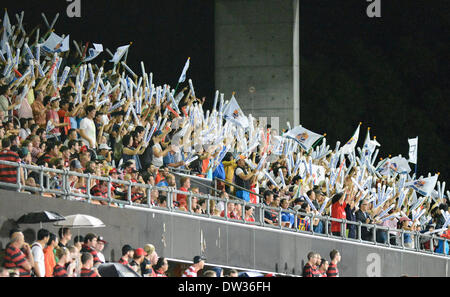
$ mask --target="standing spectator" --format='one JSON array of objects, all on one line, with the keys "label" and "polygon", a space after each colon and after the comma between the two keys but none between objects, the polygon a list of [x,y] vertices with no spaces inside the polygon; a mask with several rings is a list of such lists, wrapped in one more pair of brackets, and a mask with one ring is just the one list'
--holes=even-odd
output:
[{"label": "standing spectator", "polygon": [[198,271],[204,268],[205,260],[206,260],[204,257],[200,256],[195,256],[193,259],[193,265],[189,266],[184,272],[182,276],[183,277],[197,277],[197,275]]},{"label": "standing spectator", "polygon": [[97,255],[101,263],[105,263],[105,257],[102,252],[104,248],[107,243],[102,236],[99,236],[97,239],[97,243],[95,247],[96,251],[97,251]]},{"label": "standing spectator", "polygon": [[100,276],[97,271],[94,267],[94,258],[92,254],[88,252],[83,252],[81,256],[81,264],[82,264],[80,273],[80,277],[100,277]]},{"label": "standing spectator", "polygon": [[319,275],[318,271],[317,270],[317,262],[320,261],[320,255],[316,253],[311,251],[312,252],[309,252],[307,256],[308,260],[303,269],[303,277],[318,277]]},{"label": "standing spectator", "polygon": [[168,153],[172,150],[174,150],[169,145],[166,149],[162,150],[161,143],[164,138],[167,135],[160,130],[158,130],[158,132],[157,130],[152,138],[154,144],[152,148],[152,165],[153,165],[159,168],[163,166],[164,164],[163,158],[168,155]]},{"label": "standing spectator", "polygon": [[[19,275],[21,277],[31,277],[31,271],[34,266],[34,259],[31,250],[30,246],[24,241],[24,236],[22,232],[16,229],[11,235],[11,240],[8,245],[5,252],[4,263],[4,267],[8,269],[18,269]],[[22,253],[22,247],[25,250]]]},{"label": "standing spectator", "polygon": [[134,253],[134,249],[129,245],[127,244],[122,247],[122,256],[119,260],[119,263],[125,265],[130,265],[128,264],[132,261]]},{"label": "standing spectator", "polygon": [[[345,200],[347,195],[347,194],[342,192],[334,195],[331,200],[332,207],[331,214],[332,218],[337,219],[346,219],[346,215],[345,208],[347,204]],[[341,234],[341,223],[337,221],[332,221],[331,224],[331,231],[333,235],[338,236],[344,236],[344,234]],[[344,226],[343,230],[347,229]]]},{"label": "standing spectator", "polygon": [[329,267],[329,261],[324,258],[322,258],[318,270],[319,274],[319,277],[327,277],[327,271]]},{"label": "standing spectator", "polygon": [[134,252],[133,259],[129,264],[132,269],[137,273],[142,276],[143,276],[141,269],[141,265],[143,262],[146,255],[147,257],[147,253],[146,253],[143,248],[137,248]]},{"label": "standing spectator", "polygon": [[141,272],[142,276],[155,277],[156,275],[152,267],[154,265],[157,263],[158,257],[157,253],[156,253],[154,245],[150,244],[147,244],[144,246],[144,250],[146,254],[143,261],[140,266],[141,266]]},{"label": "standing spectator", "polygon": [[[356,222],[356,203],[353,199],[346,205],[345,209],[346,215],[346,219],[347,221]],[[348,233],[347,237],[349,238],[356,239],[357,233],[357,225],[353,224],[348,224],[347,227]]]},{"label": "standing spectator", "polygon": [[55,267],[56,263],[55,254],[54,250],[58,245],[58,240],[55,234],[54,233],[50,233],[49,235],[49,239],[47,243],[47,245],[44,249],[45,274],[45,277],[52,277],[53,275],[53,268]]},{"label": "standing spectator", "polygon": [[[11,147],[11,143],[9,138],[2,138],[2,149],[0,153],[0,161],[6,161],[19,163],[20,159],[18,154],[10,149]],[[10,183],[17,184],[17,167],[9,165],[0,164],[0,182]],[[20,182],[23,184],[25,181],[24,174],[22,168],[20,168]],[[1,185],[0,188],[4,188]],[[10,188],[5,188],[8,189]]]},{"label": "standing spectator", "polygon": [[33,118],[35,119],[36,124],[38,124],[40,128],[45,128],[47,123],[46,116],[47,110],[43,104],[44,96],[43,92],[39,90],[38,89],[35,93],[35,99],[31,106],[33,114]]},{"label": "standing spectator", "polygon": [[36,276],[39,277],[45,277],[46,273],[45,272],[44,249],[50,237],[50,233],[48,230],[44,229],[40,229],[37,233],[37,240],[36,242],[32,244],[31,248],[35,264],[34,267],[34,271]]},{"label": "standing spectator", "polygon": [[328,267],[327,272],[327,276],[330,277],[339,277],[339,271],[337,267],[337,265],[341,260],[341,256],[339,252],[335,249],[333,249],[330,253],[330,257],[331,261]]},{"label": "standing spectator", "polygon": [[[183,176],[180,180],[181,186],[179,189],[179,191],[188,192],[191,186],[190,179],[189,177]],[[179,208],[185,210],[186,212],[188,208],[187,205],[187,195],[181,194],[177,194],[177,201],[179,204]]]},{"label": "standing spectator", "polygon": [[[371,224],[372,220],[370,216],[367,211],[368,209],[368,203],[367,199],[363,199],[360,203],[360,208],[356,213],[356,220],[357,222],[361,222],[363,224]],[[369,230],[368,227],[361,226],[361,239],[367,241],[372,241],[372,231],[374,230]]]},{"label": "standing spectator", "polygon": [[75,235],[74,241],[74,245],[77,249],[80,253],[81,252],[83,243],[84,243],[84,237],[81,235],[77,235],[76,237]]},{"label": "standing spectator", "polygon": [[58,245],[60,247],[62,247],[67,248],[68,242],[71,240],[72,236],[71,229],[66,227],[61,227],[58,231],[59,240]]},{"label": "standing spectator", "polygon": [[247,191],[250,190],[251,183],[251,179],[257,174],[257,171],[252,172],[248,172],[246,167],[245,158],[244,156],[240,156],[240,157],[237,162],[237,168],[235,169],[235,173],[234,177],[236,185],[241,187],[237,189],[236,194],[237,197],[248,202],[250,201],[250,193]]},{"label": "standing spectator", "polygon": [[96,114],[96,110],[94,106],[90,105],[85,108],[86,116],[80,121],[79,133],[84,144],[88,147],[92,149],[96,149],[96,127],[94,121],[95,116]]},{"label": "standing spectator", "polygon": [[166,273],[168,269],[168,262],[166,258],[162,257],[161,257],[159,258],[158,258],[157,262],[153,267],[154,270],[156,274],[156,277],[167,277]]},{"label": "standing spectator", "polygon": [[4,112],[5,115],[8,115],[12,113],[11,110],[12,110],[20,103],[12,103],[12,92],[11,88],[7,85],[4,85],[0,87],[0,110]]},{"label": "standing spectator", "polygon": [[56,97],[54,97],[49,100],[49,104],[45,101],[44,100],[44,105],[48,106],[46,118],[47,122],[51,122],[53,125],[54,129],[53,129],[48,133],[53,135],[59,142],[61,133],[60,127],[64,127],[68,125],[68,123],[60,123],[60,119],[57,111],[59,110],[59,102],[60,98]]},{"label": "standing spectator", "polygon": [[87,252],[91,254],[93,256],[94,266],[97,266],[102,263],[98,257],[96,249],[97,241],[97,237],[96,235],[92,233],[88,233],[84,238],[84,243],[82,244],[81,253]]}]

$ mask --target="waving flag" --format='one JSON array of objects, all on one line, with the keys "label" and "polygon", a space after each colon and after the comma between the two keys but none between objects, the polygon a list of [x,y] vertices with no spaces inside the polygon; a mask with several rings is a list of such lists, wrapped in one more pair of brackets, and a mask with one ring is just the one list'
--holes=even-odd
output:
[{"label": "waving flag", "polygon": [[117,64],[122,58],[125,54],[128,49],[129,49],[130,45],[124,45],[126,46],[122,46],[118,48],[117,48],[116,52],[113,57],[111,61],[110,59],[110,62],[114,62],[112,63]]},{"label": "waving flag", "polygon": [[430,196],[432,192],[435,187],[438,178],[438,174],[434,174],[436,175],[430,177],[424,178],[420,178],[416,180],[414,180],[410,182],[405,183],[405,187],[409,187],[414,189],[415,191],[424,196]]},{"label": "waving flag", "polygon": [[300,125],[295,127],[291,130],[290,130],[286,133],[283,134],[283,137],[295,140],[303,149],[307,151],[317,142],[325,136],[323,136],[318,134],[304,128]]},{"label": "waving flag", "polygon": [[408,160],[410,163],[417,164],[417,160],[418,142],[418,137],[410,139],[408,139],[409,147],[409,160]]},{"label": "waving flag", "polygon": [[99,54],[103,52],[103,48],[102,44],[95,44],[94,42],[94,48],[90,48],[88,51],[88,55],[84,60],[84,62],[88,62],[96,58]]},{"label": "waving flag", "polygon": [[41,46],[46,52],[53,53],[67,52],[70,48],[69,47],[70,35],[64,38],[64,39],[52,32],[50,36],[48,38]]},{"label": "waving flag", "polygon": [[5,12],[3,20],[3,26],[4,30],[6,33],[8,38],[13,34],[11,25],[9,17],[6,9],[5,8]]},{"label": "waving flag", "polygon": [[353,152],[358,141],[361,123],[360,123],[357,128],[353,135],[350,139],[341,149],[341,153],[345,154],[349,154]]},{"label": "waving flag", "polygon": [[379,146],[381,145],[377,142],[375,138],[372,140],[371,141],[370,134],[370,128],[368,128],[368,129],[365,141],[363,147],[363,155],[366,157],[368,157],[372,155],[372,154],[375,150],[377,146]]},{"label": "waving flag", "polygon": [[184,67],[181,75],[179,79],[178,83],[181,83],[185,81],[186,77],[186,73],[190,65],[190,57],[189,57]]},{"label": "waving flag", "polygon": [[249,126],[248,118],[245,116],[238,104],[233,93],[231,100],[225,108],[223,114],[224,114],[224,118],[235,124],[240,126],[245,129]]},{"label": "waving flag", "polygon": [[411,170],[407,160],[402,157],[398,156],[387,160],[384,164],[379,167],[377,171],[381,173],[379,174],[386,175],[393,175],[394,173],[401,174],[408,174]]}]

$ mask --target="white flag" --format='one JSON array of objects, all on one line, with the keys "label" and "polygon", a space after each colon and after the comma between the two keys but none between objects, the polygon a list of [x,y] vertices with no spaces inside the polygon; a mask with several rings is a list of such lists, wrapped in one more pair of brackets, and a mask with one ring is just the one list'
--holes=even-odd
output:
[{"label": "white flag", "polygon": [[248,119],[244,114],[238,104],[235,98],[233,93],[231,100],[225,108],[223,113],[225,119],[230,121],[235,124],[240,126],[245,129],[249,126]]},{"label": "white flag", "polygon": [[353,135],[350,139],[341,149],[341,153],[345,154],[349,154],[354,151],[354,150],[359,138],[359,135],[361,123],[360,123],[355,131]]},{"label": "white flag", "polygon": [[94,42],[93,46],[95,47],[88,50],[88,55],[84,60],[84,62],[88,62],[96,58],[99,54],[103,52],[103,48],[102,44],[95,44]]},{"label": "white flag", "polygon": [[375,137],[372,141],[370,138],[370,130],[368,129],[365,141],[363,147],[363,152],[364,156],[368,157],[372,155],[378,145],[379,146],[381,145],[376,141]]},{"label": "white flag", "polygon": [[129,49],[130,45],[124,45],[126,46],[122,46],[118,48],[117,47],[116,54],[115,52],[114,56],[110,62],[114,62],[112,63],[117,64],[122,58],[128,49]]},{"label": "white flag", "polygon": [[186,77],[186,73],[189,67],[190,63],[190,59],[189,57],[185,65],[181,75],[178,82],[181,83],[185,81]]},{"label": "white flag", "polygon": [[417,160],[418,142],[418,137],[412,139],[408,139],[409,145],[409,160],[408,160],[410,163],[417,164]]},{"label": "white flag", "polygon": [[55,53],[65,52],[69,50],[70,49],[69,44],[70,35],[64,38],[64,39],[52,32],[50,36],[48,38],[41,46],[46,52]]},{"label": "white flag", "polygon": [[301,126],[297,126],[290,130],[286,133],[283,134],[283,138],[284,137],[295,140],[304,150],[308,151],[316,142],[320,140],[323,136],[306,129]]},{"label": "white flag", "polygon": [[425,178],[421,178],[410,182],[405,183],[405,187],[410,187],[412,188],[420,194],[424,196],[430,196],[432,192],[436,185],[438,177],[438,173],[433,176]]},{"label": "white flag", "polygon": [[9,17],[6,9],[5,8],[5,12],[3,20],[3,27],[5,32],[7,33],[8,37],[8,38],[13,34],[11,25]]}]

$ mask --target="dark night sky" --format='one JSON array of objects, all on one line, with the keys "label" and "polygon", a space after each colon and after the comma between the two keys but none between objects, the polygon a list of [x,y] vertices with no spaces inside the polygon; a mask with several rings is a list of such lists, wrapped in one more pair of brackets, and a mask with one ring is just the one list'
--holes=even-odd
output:
[{"label": "dark night sky", "polygon": [[[450,84],[448,74],[450,13],[448,1],[440,0],[382,0],[382,17],[378,19],[369,19],[366,14],[367,0],[300,0],[301,86],[301,124],[314,132],[327,133],[327,141],[333,149],[337,140],[344,142],[350,138],[359,122],[363,121],[359,145],[363,142],[368,126],[382,146],[378,157],[402,155],[407,157],[408,147],[407,138],[419,136],[419,174],[442,172],[440,180],[448,179],[450,168],[448,153],[450,126],[448,122],[450,92],[448,88]],[[28,32],[38,23],[43,31],[45,26],[40,15],[44,11],[50,23],[58,11],[60,16],[56,25],[56,34],[68,34],[77,41],[101,43],[113,52],[117,47],[133,41],[128,58],[128,64],[136,73],[140,73],[140,60],[145,62],[147,72],[153,72],[155,84],[169,83],[174,87],[187,58],[192,57],[188,75],[193,81],[197,94],[212,101],[214,91],[214,0],[146,1],[130,0],[90,1],[82,0],[82,17],[69,19],[66,14],[67,1],[61,0],[31,1],[27,0],[6,1],[10,17],[15,19],[14,14],[25,10],[25,27]],[[104,52],[95,62],[111,58]]]}]

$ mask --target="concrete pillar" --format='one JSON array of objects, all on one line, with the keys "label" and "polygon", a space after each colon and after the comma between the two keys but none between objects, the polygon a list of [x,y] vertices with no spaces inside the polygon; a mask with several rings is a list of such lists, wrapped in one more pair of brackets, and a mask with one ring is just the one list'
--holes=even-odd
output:
[{"label": "concrete pillar", "polygon": [[299,52],[299,0],[215,0],[215,75],[216,89],[225,94],[225,100],[231,98],[232,92],[236,91],[236,98],[245,115],[252,114],[255,118],[262,117],[279,117],[279,129],[286,129],[288,120],[294,126],[299,124],[300,110],[299,103],[300,99]]}]

